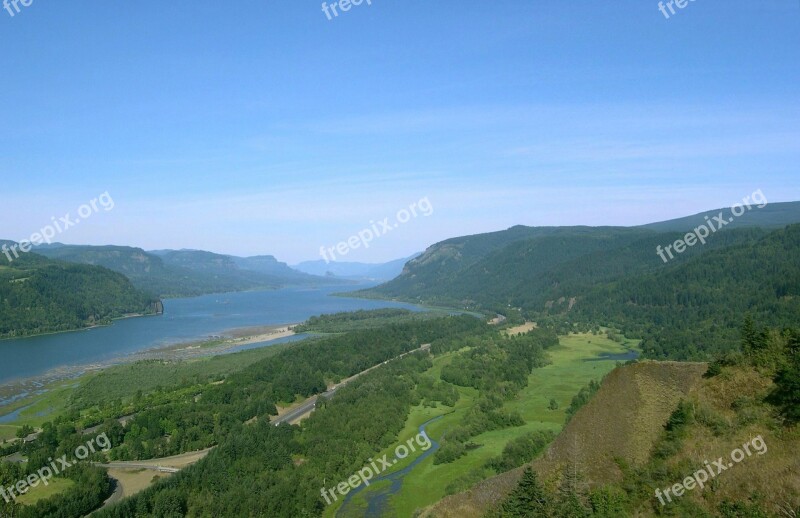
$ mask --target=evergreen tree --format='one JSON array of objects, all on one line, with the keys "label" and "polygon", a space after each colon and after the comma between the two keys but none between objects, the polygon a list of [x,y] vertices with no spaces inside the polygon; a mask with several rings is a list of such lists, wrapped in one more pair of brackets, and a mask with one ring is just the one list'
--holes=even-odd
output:
[{"label": "evergreen tree", "polygon": [[741,342],[742,350],[745,354],[750,355],[756,350],[756,337],[757,335],[754,321],[751,315],[747,314],[745,317],[741,330]]},{"label": "evergreen tree", "polygon": [[501,516],[511,518],[532,518],[545,517],[549,516],[550,503],[544,489],[539,481],[535,471],[530,467],[526,467],[522,477],[517,487],[509,496],[503,504],[501,510]]},{"label": "evergreen tree", "polygon": [[560,485],[558,489],[559,493],[559,502],[557,508],[557,512],[558,516],[566,518],[577,518],[589,515],[588,508],[584,505],[588,491],[588,485],[584,480],[579,467],[580,451],[577,442],[573,436],[573,441],[569,464],[562,474]]},{"label": "evergreen tree", "polygon": [[557,509],[557,516],[561,518],[581,518],[590,516],[590,512],[584,506],[577,494],[573,492],[563,495]]},{"label": "evergreen tree", "polygon": [[778,407],[784,418],[790,423],[800,422],[800,353],[800,334],[796,331],[790,331],[787,336],[786,353],[788,362],[785,367],[778,371],[774,379],[775,388],[768,398],[771,403]]}]

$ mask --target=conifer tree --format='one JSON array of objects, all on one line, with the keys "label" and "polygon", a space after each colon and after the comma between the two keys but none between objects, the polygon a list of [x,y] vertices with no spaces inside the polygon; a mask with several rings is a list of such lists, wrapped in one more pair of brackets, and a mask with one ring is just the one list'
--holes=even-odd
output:
[{"label": "conifer tree", "polygon": [[516,489],[511,493],[502,506],[501,512],[501,516],[511,518],[530,518],[547,517],[549,509],[549,500],[544,489],[539,481],[535,471],[530,467],[526,467],[522,477]]}]

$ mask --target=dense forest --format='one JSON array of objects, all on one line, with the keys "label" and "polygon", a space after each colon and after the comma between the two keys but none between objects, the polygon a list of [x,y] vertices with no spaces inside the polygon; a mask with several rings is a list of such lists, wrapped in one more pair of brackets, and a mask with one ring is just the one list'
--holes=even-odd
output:
[{"label": "dense forest", "polygon": [[[431,383],[424,374],[433,365],[426,353],[418,353],[386,365],[358,379],[339,391],[334,398],[318,404],[315,412],[298,427],[270,426],[265,418],[252,425],[240,425],[253,412],[243,412],[206,460],[163,483],[104,512],[99,516],[172,515],[163,513],[166,505],[178,515],[244,516],[253,515],[284,516],[318,516],[325,504],[319,493],[325,481],[345,479],[377,452],[393,444],[412,407],[426,401],[446,405],[456,404],[447,383]],[[388,327],[380,331],[357,331],[319,341],[300,353],[304,361],[312,361],[320,350],[328,351],[314,365],[324,373],[324,358],[342,358],[347,373],[426,342],[439,352],[459,350],[468,342],[482,348],[502,350],[501,363],[517,362],[522,366],[520,376],[497,373],[484,376],[492,388],[476,405],[466,425],[490,429],[521,424],[500,410],[493,400],[511,398],[510,387],[523,383],[531,369],[544,363],[544,348],[552,344],[556,337],[548,331],[537,331],[525,336],[506,339],[474,317],[460,316]],[[254,398],[253,384],[269,377],[272,368],[286,369],[301,359],[291,351],[286,353],[289,364],[275,358],[231,378],[226,392],[234,402],[241,394]],[[537,434],[511,444],[494,462],[496,467],[519,464],[541,450],[552,436]],[[370,351],[371,359],[359,365],[366,349]],[[245,401],[239,401],[233,408],[241,408]],[[205,498],[213,490],[216,498]]]},{"label": "dense forest", "polygon": [[389,308],[373,310],[360,310],[352,312],[343,312],[309,317],[307,321],[293,327],[296,333],[334,333],[359,329],[375,328],[407,321],[411,318],[419,319],[440,318],[443,314],[431,311],[425,312],[413,312],[406,309]]},{"label": "dense forest", "polygon": [[111,319],[130,314],[155,314],[161,310],[161,304],[159,300],[135,288],[125,276],[99,266],[77,265],[50,260],[33,253],[26,253],[11,262],[4,255],[0,255],[0,338],[6,338],[58,331],[73,330],[93,325],[110,323]]},{"label": "dense forest", "polygon": [[645,355],[652,358],[693,359],[710,359],[728,350],[736,343],[743,316],[748,314],[765,325],[796,324],[800,313],[800,232],[800,225],[793,225],[782,230],[776,231],[752,243],[742,243],[709,252],[679,265],[671,265],[655,272],[632,276],[599,286],[587,292],[568,318],[618,324],[625,335],[645,338],[642,347]]}]

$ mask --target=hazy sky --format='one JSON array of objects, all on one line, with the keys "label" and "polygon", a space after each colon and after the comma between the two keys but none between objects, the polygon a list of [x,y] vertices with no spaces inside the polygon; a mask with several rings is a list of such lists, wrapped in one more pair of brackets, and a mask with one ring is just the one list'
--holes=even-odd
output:
[{"label": "hazy sky", "polygon": [[800,200],[800,3],[796,0],[695,0],[667,20],[653,0],[499,0],[495,2],[370,0],[329,21],[317,0],[153,1],[86,0],[79,2],[36,0],[13,16],[0,9],[0,238],[20,240],[107,190],[116,205],[59,234],[59,242],[132,245],[147,248],[198,248],[241,255],[272,254],[287,262],[319,258],[319,247],[329,247],[427,197],[434,213],[421,214],[343,259],[373,262],[403,257],[448,237],[507,228],[513,225],[640,224],[730,205],[760,188],[770,202]]}]

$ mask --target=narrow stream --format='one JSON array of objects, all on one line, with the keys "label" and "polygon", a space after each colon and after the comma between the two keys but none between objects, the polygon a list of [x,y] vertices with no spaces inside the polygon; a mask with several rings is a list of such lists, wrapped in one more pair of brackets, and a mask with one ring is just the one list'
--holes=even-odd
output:
[{"label": "narrow stream", "polygon": [[[367,503],[367,508],[363,516],[367,518],[378,518],[385,515],[384,511],[387,507],[389,498],[398,493],[402,487],[403,479],[419,464],[439,449],[440,444],[429,437],[432,446],[409,465],[401,470],[377,477],[370,484],[376,484],[383,481],[391,481],[390,485],[374,490],[370,488],[369,493],[366,497]],[[336,513],[337,517],[357,516],[357,511],[351,503],[351,499],[367,487],[362,485],[348,493],[344,499],[342,505]],[[418,429],[419,433],[425,432],[427,425],[445,416],[441,415],[431,419],[420,425]]]}]

